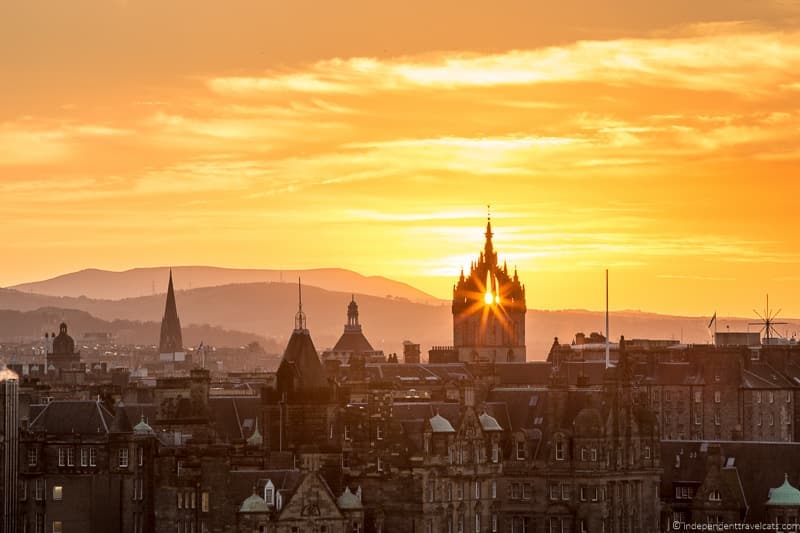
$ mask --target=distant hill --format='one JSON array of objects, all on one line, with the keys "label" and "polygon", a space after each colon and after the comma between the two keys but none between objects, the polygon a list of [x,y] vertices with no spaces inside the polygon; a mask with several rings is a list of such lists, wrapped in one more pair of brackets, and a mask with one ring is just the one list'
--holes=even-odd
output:
[{"label": "distant hill", "polygon": [[[199,288],[177,292],[176,297],[184,332],[190,324],[203,324],[264,337],[276,339],[281,352],[293,328],[297,304],[297,286],[292,283],[251,283]],[[427,305],[394,298],[385,298],[356,293],[361,322],[367,337],[376,349],[400,353],[405,339],[420,343],[425,353],[433,345],[452,344],[452,318],[450,304]],[[44,307],[81,310],[105,321],[123,320],[159,323],[164,310],[164,295],[156,295],[112,301],[83,298],[45,296],[0,288],[0,309],[31,311]],[[711,340],[707,317],[683,317],[631,311],[611,312],[611,337],[672,339],[695,343],[705,343]],[[528,310],[526,332],[529,361],[544,359],[555,337],[562,343],[570,343],[576,332],[604,331],[604,313],[581,310],[564,310],[554,311]],[[303,305],[316,348],[321,350],[333,346],[342,332],[351,292],[336,292],[309,286],[303,288]],[[718,330],[746,331],[752,319],[719,317]],[[790,335],[800,330],[800,319],[785,319],[788,323],[780,332]],[[153,330],[152,344],[157,341],[157,328]]]},{"label": "distant hill", "polygon": [[[296,270],[240,269],[200,266],[173,267],[175,289],[188,289],[244,283],[273,282],[295,282],[300,276],[304,285],[314,286],[333,291],[350,292],[375,296],[393,296],[420,303],[438,303],[439,299],[407,284],[379,276],[364,276],[350,270],[331,268]],[[149,268],[138,268],[121,272],[91,269],[65,274],[51,279],[21,284],[10,288],[25,292],[53,296],[77,297],[84,296],[88,298],[114,300],[166,293],[169,267]]]},{"label": "distant hill", "polygon": [[[160,323],[151,321],[112,320],[108,321],[95,317],[84,311],[72,309],[41,308],[33,311],[0,310],[0,342],[23,342],[42,337],[43,332],[56,332],[61,321],[68,322],[70,334],[75,340],[79,349],[85,334],[98,332],[111,333],[118,344],[156,345],[159,341]],[[238,331],[226,330],[218,326],[192,324],[182,328],[185,347],[195,347],[202,341],[209,345],[230,347],[243,346],[257,340],[268,353],[279,353],[284,349],[272,339],[268,339],[260,335]]]}]

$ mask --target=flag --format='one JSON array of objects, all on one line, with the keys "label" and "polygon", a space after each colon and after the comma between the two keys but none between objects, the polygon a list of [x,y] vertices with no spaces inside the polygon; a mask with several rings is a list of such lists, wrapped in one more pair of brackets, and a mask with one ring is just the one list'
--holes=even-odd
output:
[{"label": "flag", "polygon": [[710,321],[708,325],[709,330],[715,322],[716,320],[716,312],[715,312]]}]

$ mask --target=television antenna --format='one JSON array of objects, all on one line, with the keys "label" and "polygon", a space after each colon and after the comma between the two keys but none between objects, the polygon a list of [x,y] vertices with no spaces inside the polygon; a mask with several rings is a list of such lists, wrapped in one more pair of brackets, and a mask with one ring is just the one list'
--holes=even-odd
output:
[{"label": "television antenna", "polygon": [[759,322],[752,322],[748,325],[760,325],[761,327],[758,333],[764,333],[764,337],[766,341],[764,344],[770,344],[770,339],[773,338],[773,334],[780,338],[784,338],[775,327],[777,325],[786,325],[788,322],[783,322],[775,321],[782,309],[772,312],[769,307],[769,297],[767,293],[766,298],[766,305],[763,314],[754,309],[754,313],[762,320]]}]

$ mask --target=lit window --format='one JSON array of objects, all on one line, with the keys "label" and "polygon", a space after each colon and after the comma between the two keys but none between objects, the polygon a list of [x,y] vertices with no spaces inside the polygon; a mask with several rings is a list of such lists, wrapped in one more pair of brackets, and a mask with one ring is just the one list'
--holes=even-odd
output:
[{"label": "lit window", "polygon": [[63,487],[59,485],[54,485],[53,488],[52,494],[52,498],[54,501],[58,501],[62,500],[63,496]]},{"label": "lit window", "polygon": [[[205,513],[209,512],[209,496],[210,496],[208,491],[203,491],[201,494],[201,511]],[[272,501],[268,501],[267,503],[272,503]]]},{"label": "lit window", "polygon": [[129,464],[128,460],[129,458],[129,450],[126,448],[120,448],[118,451],[118,466],[121,468],[127,468]]},{"label": "lit window", "polygon": [[52,524],[52,533],[62,533],[62,522],[60,521],[53,521]]}]

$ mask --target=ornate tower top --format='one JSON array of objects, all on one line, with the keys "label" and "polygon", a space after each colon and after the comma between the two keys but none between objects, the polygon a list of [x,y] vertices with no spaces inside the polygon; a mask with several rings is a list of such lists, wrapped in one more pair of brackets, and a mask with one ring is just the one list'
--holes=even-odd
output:
[{"label": "ornate tower top", "polygon": [[295,326],[294,331],[300,333],[308,333],[306,325],[306,316],[302,308],[302,293],[301,280],[298,276],[298,311],[295,316]]}]

